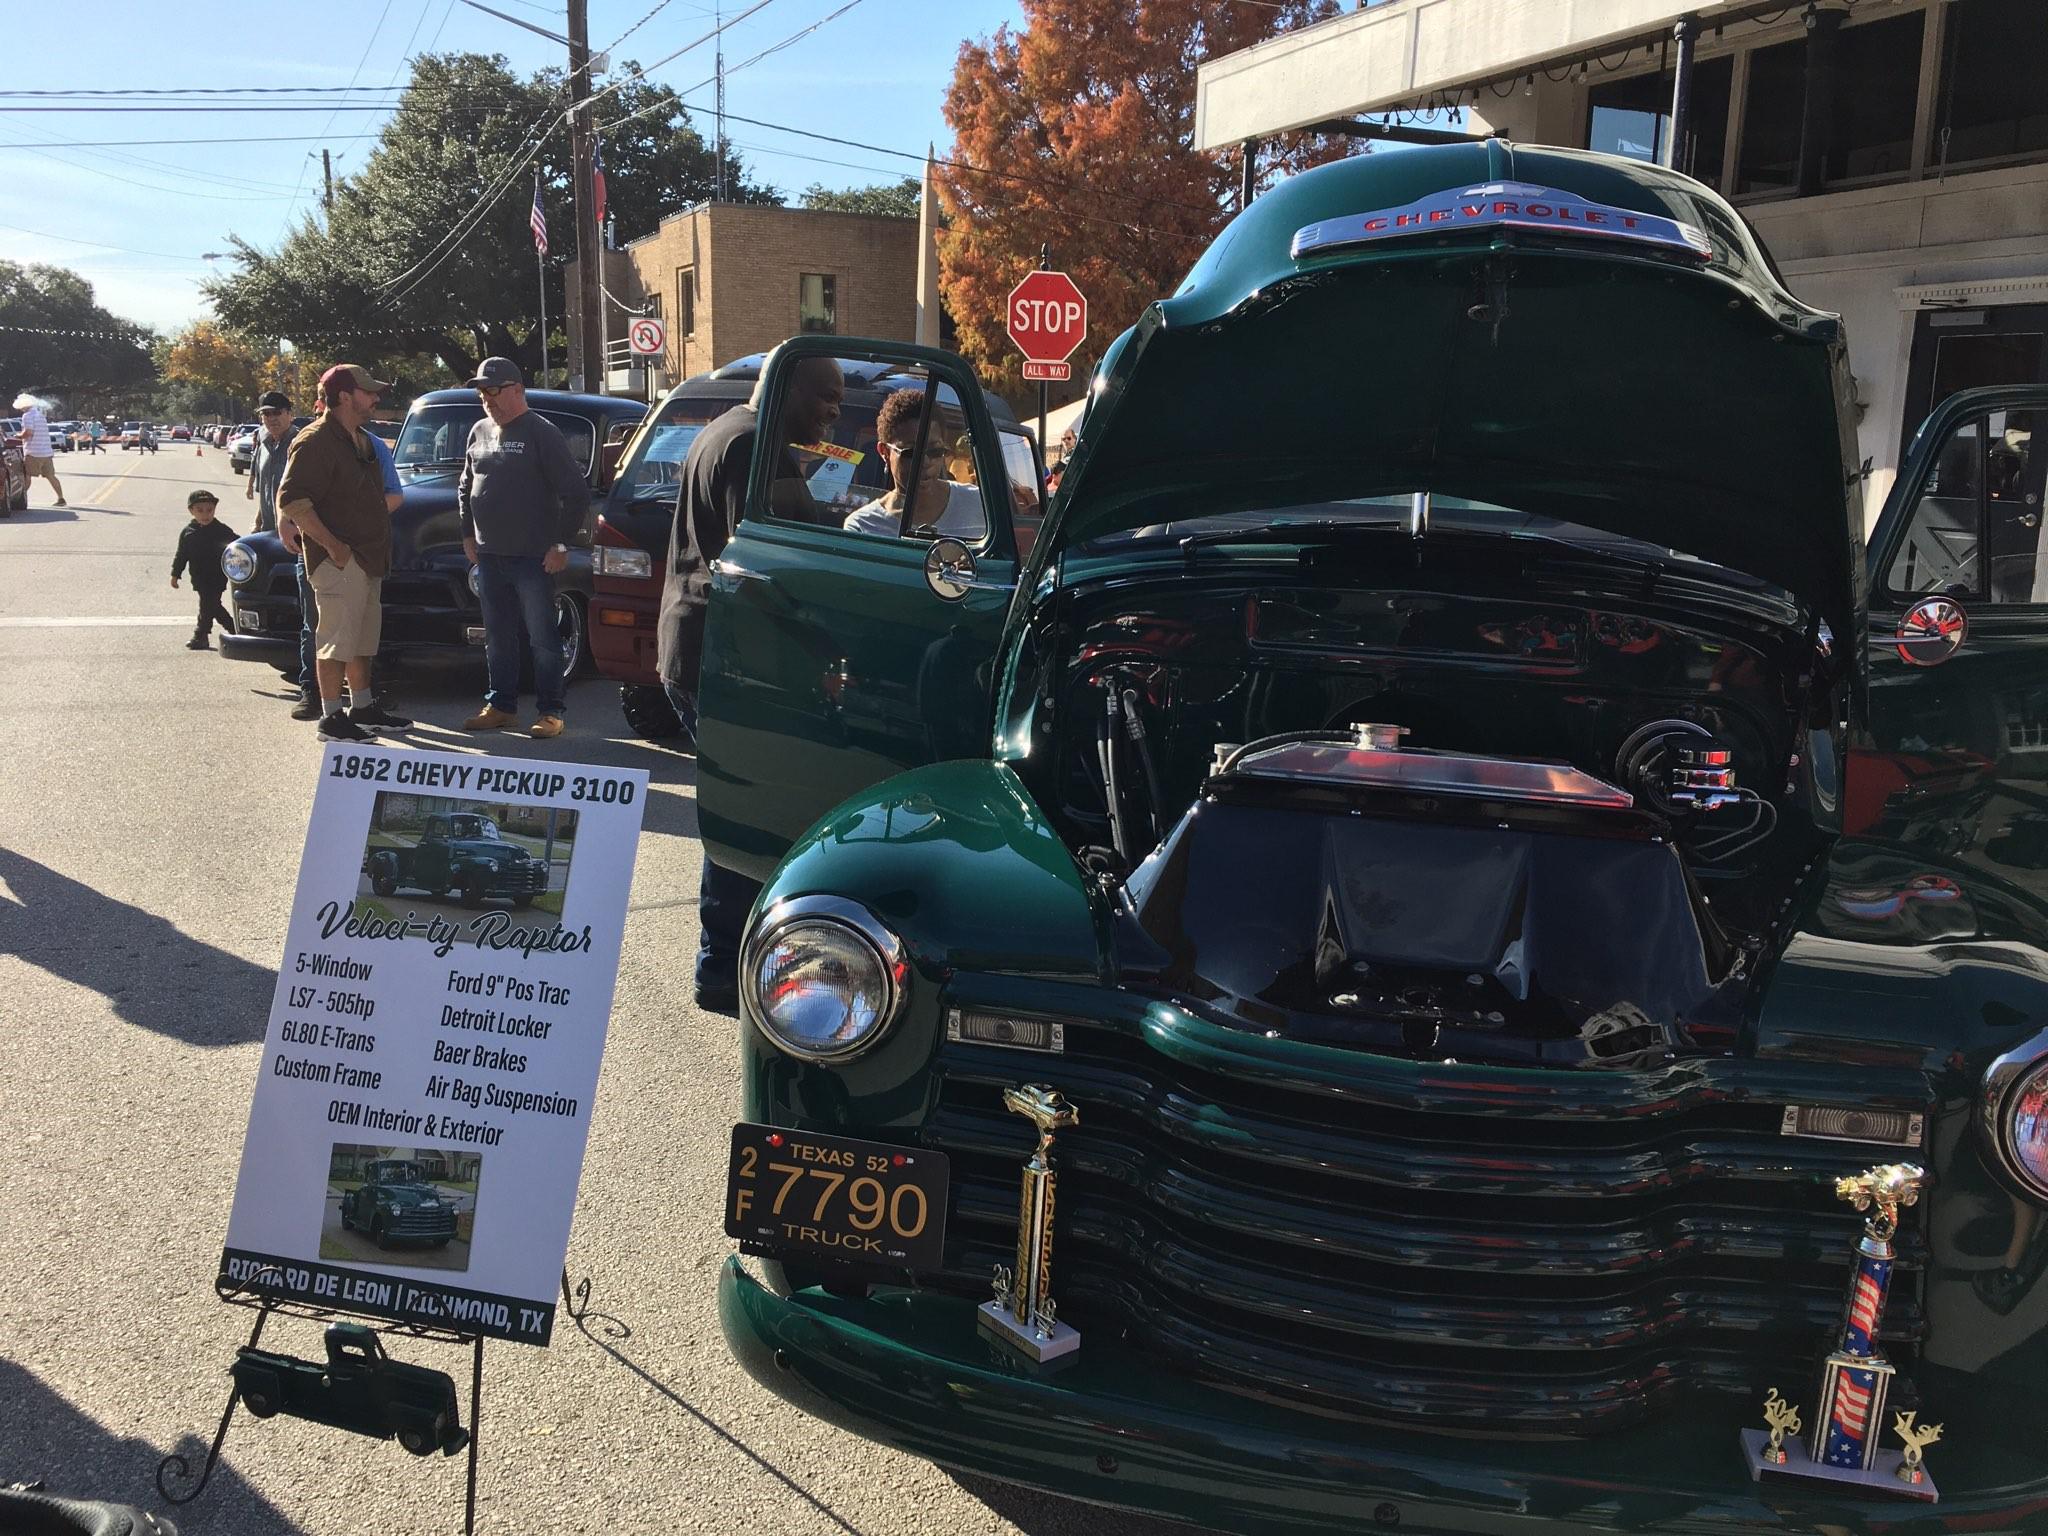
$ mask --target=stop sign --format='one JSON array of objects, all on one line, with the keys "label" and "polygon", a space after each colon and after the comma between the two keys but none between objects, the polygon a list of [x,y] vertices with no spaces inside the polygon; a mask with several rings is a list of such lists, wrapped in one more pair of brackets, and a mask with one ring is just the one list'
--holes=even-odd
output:
[{"label": "stop sign", "polygon": [[1066,273],[1041,270],[1029,273],[1009,294],[1006,306],[1006,323],[1009,336],[1030,361],[1057,362],[1065,360],[1084,340],[1087,328],[1087,301]]}]

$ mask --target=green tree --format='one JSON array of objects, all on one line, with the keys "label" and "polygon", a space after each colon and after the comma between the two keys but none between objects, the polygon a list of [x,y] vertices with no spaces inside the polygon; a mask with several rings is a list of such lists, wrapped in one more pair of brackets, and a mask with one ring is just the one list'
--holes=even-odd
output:
[{"label": "green tree", "polygon": [[0,392],[8,402],[21,391],[61,396],[71,410],[97,413],[147,388],[155,376],[148,331],[114,316],[95,301],[90,283],[71,269],[0,261]]},{"label": "green tree", "polygon": [[230,333],[212,322],[198,321],[156,347],[157,369],[165,380],[189,385],[252,409],[255,400],[274,376],[274,358],[267,348]]},{"label": "green tree", "polygon": [[[1237,208],[1238,154],[1201,153],[1193,148],[1196,69],[1201,62],[1337,13],[1333,0],[1021,0],[1025,26],[962,45],[944,107],[957,139],[952,157],[937,168],[940,202],[950,217],[940,242],[942,297],[957,322],[960,349],[995,387],[1018,387],[1015,354],[1004,327],[1004,296],[1037,263],[1041,243],[1050,243],[1057,266],[1071,273],[1089,299],[1090,333],[1075,358],[1078,385],[1094,358],[1156,298],[1168,294]],[[1272,147],[1260,164],[1266,172],[1303,167],[1347,152],[1344,141],[1293,134]]]},{"label": "green tree", "polygon": [[830,210],[913,218],[918,217],[921,186],[919,178],[906,177],[895,183],[884,183],[839,190],[828,189],[815,182],[801,195],[800,203],[803,208]]},{"label": "green tree", "polygon": [[[509,355],[531,370],[539,366],[538,287],[528,216],[537,161],[551,246],[544,268],[551,322],[563,313],[563,267],[574,251],[569,145],[559,73],[517,78],[500,55],[425,55],[361,170],[338,181],[326,225],[308,217],[273,253],[236,241],[237,271],[206,285],[218,316],[233,329],[289,339],[318,366],[342,359],[388,368],[401,385],[427,387],[470,374],[484,355]],[[711,195],[717,162],[673,90],[635,79],[600,102],[609,205],[620,240],[651,232],[663,216]],[[743,200],[779,200],[773,191],[746,181],[743,166],[728,158],[728,179]],[[423,356],[432,361],[432,374],[406,373]]]}]

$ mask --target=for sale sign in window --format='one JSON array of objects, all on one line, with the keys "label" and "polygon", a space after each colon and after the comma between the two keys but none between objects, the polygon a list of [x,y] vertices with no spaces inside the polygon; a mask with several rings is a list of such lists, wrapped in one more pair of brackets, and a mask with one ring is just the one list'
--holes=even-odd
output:
[{"label": "for sale sign in window", "polygon": [[606,1033],[647,782],[642,771],[330,744],[322,764],[220,1269],[222,1285],[309,1304],[539,1345],[549,1341]]}]

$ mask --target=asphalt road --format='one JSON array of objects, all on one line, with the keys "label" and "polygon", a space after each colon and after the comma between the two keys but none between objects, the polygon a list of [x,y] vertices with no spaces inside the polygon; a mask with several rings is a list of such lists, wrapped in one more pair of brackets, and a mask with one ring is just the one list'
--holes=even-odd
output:
[{"label": "asphalt road", "polygon": [[[41,1477],[56,1491],[157,1505],[151,1475],[166,1452],[204,1458],[251,1315],[222,1305],[212,1291],[319,750],[270,669],[186,651],[195,600],[167,582],[187,489],[214,486],[229,524],[246,531],[250,507],[221,450],[167,444],[159,454],[59,455],[69,508],[36,482],[29,511],[0,526],[0,1110],[9,1162],[0,1195],[0,1482]],[[690,982],[698,861],[692,760],[629,739],[601,680],[572,689],[567,734],[546,744],[501,734],[479,743],[454,728],[481,693],[475,673],[406,677],[393,706],[420,719],[415,745],[646,767],[652,775],[618,992],[569,1258],[613,1323],[584,1332],[562,1317],[551,1349],[488,1346],[481,1444],[479,1531],[571,1533],[637,1528],[873,1536],[1178,1530],[983,1481],[967,1482],[809,1419],[756,1386],[730,1362],[715,1319],[714,1278],[729,1248],[719,1217],[728,1127],[738,1107],[733,1021],[694,1010]],[[460,1529],[462,1461],[414,1460],[396,1447],[294,1420],[238,1418],[210,1488],[173,1518],[191,1536],[398,1536]],[[467,1402],[467,1354],[446,1346],[400,1344],[400,1357],[455,1372]],[[265,1346],[318,1356],[314,1325],[277,1322]]]}]

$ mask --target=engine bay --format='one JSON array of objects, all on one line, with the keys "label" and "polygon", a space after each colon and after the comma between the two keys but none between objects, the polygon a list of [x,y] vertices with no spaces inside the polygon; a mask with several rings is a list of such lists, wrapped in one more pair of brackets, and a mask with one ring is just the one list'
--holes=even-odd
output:
[{"label": "engine bay", "polygon": [[1071,582],[1041,607],[1014,698],[1031,700],[1031,753],[1017,765],[1079,859],[1119,893],[1119,960],[1126,984],[1205,1002],[1252,1029],[1422,1056],[1628,1067],[1731,1044],[1772,926],[1833,826],[1837,679],[1825,631],[1784,594],[1723,581],[1713,566],[1654,571],[1582,554],[1442,546],[1404,561],[1360,541],[1276,561],[1126,563],[1113,577]]}]

